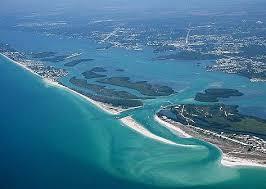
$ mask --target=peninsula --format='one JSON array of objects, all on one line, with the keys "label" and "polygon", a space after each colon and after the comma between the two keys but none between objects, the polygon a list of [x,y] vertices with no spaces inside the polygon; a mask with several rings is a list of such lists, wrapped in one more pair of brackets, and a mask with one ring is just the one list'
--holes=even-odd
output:
[{"label": "peninsula", "polygon": [[[156,114],[156,119],[161,121],[161,123],[169,129],[174,130],[178,129],[190,136],[209,142],[219,147],[222,151],[225,158],[222,163],[230,165],[247,165],[266,166],[266,120],[261,119],[253,116],[247,116],[239,113],[237,106],[220,104],[210,105],[179,104],[181,105],[171,106],[162,109]],[[172,128],[168,128],[170,123]]]}]

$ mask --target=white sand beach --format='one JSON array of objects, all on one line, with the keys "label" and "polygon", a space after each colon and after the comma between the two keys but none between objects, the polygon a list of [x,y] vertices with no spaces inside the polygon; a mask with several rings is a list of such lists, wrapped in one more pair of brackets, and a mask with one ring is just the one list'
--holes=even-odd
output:
[{"label": "white sand beach", "polygon": [[175,123],[171,124],[161,119],[156,115],[154,116],[154,120],[161,124],[162,126],[166,127],[166,128],[171,130],[175,132],[178,136],[185,138],[190,138],[193,136],[191,136],[184,131],[178,127],[178,123],[174,124]]},{"label": "white sand beach", "polygon": [[266,165],[263,165],[250,160],[245,159],[241,158],[238,158],[230,156],[223,154],[222,156],[221,163],[222,165],[230,167],[239,166],[243,167],[247,166],[262,167],[266,168]]},{"label": "white sand beach", "polygon": [[2,53],[0,53],[0,55],[7,59],[13,63],[14,63],[19,66],[30,72],[35,75],[39,77],[42,77],[40,76],[32,70],[27,67],[21,63],[19,62],[17,62],[13,60],[6,55]]},{"label": "white sand beach", "polygon": [[43,80],[47,85],[55,87],[61,88],[70,92],[80,97],[81,97],[89,102],[107,113],[114,115],[117,115],[126,110],[118,107],[115,107],[111,106],[111,105],[96,101],[84,95],[77,92],[76,91],[69,88],[58,83],[59,82],[52,81],[46,78],[43,79]]},{"label": "white sand beach", "polygon": [[7,56],[1,53],[0,53],[1,55],[13,63],[14,63],[28,71],[42,79],[47,86],[57,87],[65,90],[81,97],[89,102],[99,108],[105,112],[109,114],[116,115],[117,115],[126,110],[128,109],[123,109],[118,107],[114,107],[108,104],[99,102],[91,99],[90,98],[75,91],[67,87],[62,85],[57,82],[47,79],[49,78],[44,78],[39,75],[32,70],[30,69],[26,66],[19,62],[17,62],[11,59]]},{"label": "white sand beach", "polygon": [[143,135],[154,140],[164,143],[177,146],[184,147],[195,148],[199,148],[199,146],[193,145],[191,145],[179,144],[172,141],[156,135],[151,132],[145,128],[131,117],[132,116],[128,116],[120,119],[122,123],[130,128]]},{"label": "white sand beach", "polygon": [[128,116],[120,119],[122,123],[130,128],[147,137],[159,141],[163,143],[174,145],[176,145],[178,144],[171,141],[164,138],[160,137],[156,135],[155,135],[149,131],[140,124],[134,120],[131,116]]},{"label": "white sand beach", "polygon": [[[38,77],[41,78],[46,85],[63,89],[76,95],[86,100],[98,108],[109,114],[118,115],[122,112],[129,109],[118,108],[120,107],[114,107],[108,104],[96,101],[71,89],[47,78],[43,78],[32,70],[30,69],[22,63],[14,61],[6,55],[0,52],[1,57],[2,56],[11,62],[16,64],[21,67]],[[120,119],[123,124],[141,134],[147,137],[163,143],[177,146],[188,147],[200,147],[195,145],[185,145],[176,143],[172,141],[156,135],[152,133],[137,122],[130,116],[125,117]],[[249,166],[262,167],[266,167],[266,166],[247,159],[233,157],[223,154],[222,155],[221,164],[225,166]],[[185,138],[189,138],[194,137],[188,134],[179,127],[178,128],[178,123],[173,123],[167,122],[161,119],[155,114],[154,119],[163,126],[170,130],[175,132],[179,136]]]},{"label": "white sand beach", "polygon": [[[265,164],[261,164],[251,160],[242,158],[232,157],[234,156],[229,156],[223,153],[221,149],[216,145],[215,146],[221,150],[222,155],[221,164],[224,166],[232,167],[233,166],[247,166],[262,167],[266,167],[266,165]],[[179,135],[180,137],[189,138],[194,137],[188,134],[179,127],[178,128],[178,123],[173,123],[167,122],[161,119],[156,115],[155,115],[154,119],[163,126],[171,130],[172,130],[176,131]]]}]

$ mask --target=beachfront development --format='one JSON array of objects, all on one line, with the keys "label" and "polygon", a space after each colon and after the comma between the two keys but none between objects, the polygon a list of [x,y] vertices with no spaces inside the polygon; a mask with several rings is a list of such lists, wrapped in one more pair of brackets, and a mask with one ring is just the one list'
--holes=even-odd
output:
[{"label": "beachfront development", "polygon": [[266,125],[266,120],[250,116],[246,116],[239,113],[236,106],[224,105],[225,104],[207,105],[199,105],[185,104],[181,105],[171,106],[164,108],[157,113],[156,120],[161,120],[162,124],[169,129],[176,130],[175,128],[182,130],[186,134],[218,146],[224,154],[225,159],[221,161],[227,165],[227,161],[231,165],[245,165],[266,166],[266,141],[265,143],[266,133],[265,129]]},{"label": "beachfront development", "polygon": [[[266,120],[250,116],[245,116],[239,113],[236,106],[231,106],[217,103],[216,105],[194,105],[190,104],[184,105],[171,106],[161,109],[155,116],[155,120],[168,129],[174,131],[178,136],[187,138],[194,137],[218,146],[224,153],[222,161],[223,165],[240,165],[265,166],[266,147],[265,134]],[[155,96],[168,96],[175,92],[170,87],[158,85],[154,87],[150,84],[146,82],[131,82],[128,77],[114,77],[108,78],[102,73],[106,73],[106,69],[100,67],[96,67],[86,72],[82,73],[86,79],[79,79],[74,76],[69,79],[71,85],[64,84],[59,80],[69,75],[65,69],[45,65],[44,60],[45,57],[60,62],[62,57],[66,58],[68,56],[59,56],[53,57],[56,53],[49,52],[35,53],[32,57],[43,59],[38,61],[33,59],[28,59],[26,55],[11,48],[7,45],[1,45],[1,54],[8,59],[41,78],[49,85],[62,88],[88,101],[109,114],[118,115],[133,108],[139,108],[143,106],[142,100],[155,98]],[[218,102],[222,98],[228,98],[232,96],[241,96],[245,94],[233,89],[211,88],[205,90],[204,93],[197,93],[195,96],[195,101],[206,102]],[[123,117],[120,121],[130,128],[144,136],[160,142],[172,145],[183,146],[172,141],[154,134],[137,122],[131,117]],[[98,78],[107,78],[98,81],[102,83],[135,89],[147,97],[139,97],[128,92],[109,89],[104,86],[88,83],[91,78],[100,79]],[[91,61],[94,59],[83,59],[79,60],[73,60],[70,62],[82,62]],[[102,96],[90,94],[81,88],[94,91]]]},{"label": "beachfront development", "polygon": [[265,189],[266,157],[266,68],[266,0],[233,0],[229,2],[214,0],[134,0],[94,0],[56,0],[52,2],[33,0],[9,0],[0,3],[0,83],[1,87],[0,100],[0,147],[1,151],[0,166],[0,189],[36,189],[40,188],[59,189],[106,189],[162,189],[166,188],[181,189],[189,188],[202,189]]}]

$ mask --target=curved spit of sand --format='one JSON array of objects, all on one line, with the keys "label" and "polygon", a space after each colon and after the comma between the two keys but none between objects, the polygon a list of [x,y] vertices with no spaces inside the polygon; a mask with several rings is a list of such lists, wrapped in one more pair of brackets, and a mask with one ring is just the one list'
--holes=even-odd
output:
[{"label": "curved spit of sand", "polygon": [[192,136],[188,134],[177,126],[177,122],[176,125],[171,124],[161,119],[156,115],[154,117],[155,121],[156,121],[166,128],[171,130],[175,132],[178,136],[185,138],[192,138]]},{"label": "curved spit of sand", "polygon": [[[241,158],[230,156],[222,152],[222,151],[218,146],[214,144],[216,147],[220,149],[222,154],[221,163],[224,166],[232,167],[233,166],[240,166],[244,167],[249,166],[258,167],[262,167],[266,168],[266,166],[265,164],[261,164],[253,160]],[[169,122],[167,122],[156,115],[155,115],[154,119],[163,126],[171,130],[175,131],[178,135],[179,136],[185,138],[189,138],[194,137],[188,134],[184,131],[178,126],[185,126],[180,123],[176,122],[171,122],[169,119]],[[225,137],[218,134],[217,134],[220,138]],[[234,141],[237,142],[239,141]],[[225,138],[227,138],[226,136]]]},{"label": "curved spit of sand", "polygon": [[147,137],[160,142],[167,144],[183,147],[198,148],[200,148],[200,146],[195,145],[191,145],[179,144],[172,141],[156,135],[152,133],[136,121],[130,116],[126,116],[128,117],[121,118],[120,120],[123,124],[139,133]]},{"label": "curved spit of sand", "polygon": [[[47,78],[43,78],[32,70],[28,68],[28,67],[21,63],[13,60],[7,56],[1,53],[0,54],[2,56],[11,62],[14,63],[19,66],[40,78],[49,86],[57,87],[63,89],[76,95],[80,97],[81,97],[89,102],[107,113],[114,115],[117,115],[125,111],[125,109],[114,107],[108,104],[103,103],[93,100],[88,97],[77,92],[65,86],[60,84],[57,82],[50,80]],[[121,119],[120,119],[122,123],[130,128],[143,135],[154,140],[164,143],[177,146],[188,147],[198,147],[200,146],[192,145],[187,145],[179,144],[169,140],[156,135],[152,133],[134,120],[132,117],[128,116]],[[263,165],[244,159],[227,156],[227,155],[223,154],[222,157],[221,164],[225,166],[247,166],[266,167],[265,165]],[[154,119],[163,126],[169,129],[170,130],[175,131],[178,135],[179,136],[185,138],[189,138],[193,137],[191,136],[181,129],[176,125],[168,123],[161,119],[157,116],[155,116]]]}]

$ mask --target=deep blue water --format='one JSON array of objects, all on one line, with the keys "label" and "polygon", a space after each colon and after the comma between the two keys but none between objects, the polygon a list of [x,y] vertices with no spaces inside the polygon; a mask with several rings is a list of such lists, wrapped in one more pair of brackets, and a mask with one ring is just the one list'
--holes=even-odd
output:
[{"label": "deep blue water", "polygon": [[[179,93],[170,97],[147,101],[143,108],[132,112],[134,118],[150,130],[155,133],[182,144],[196,144],[197,148],[185,147],[176,147],[162,144],[144,137],[123,126],[115,117],[106,114],[78,97],[63,90],[49,86],[41,80],[14,64],[0,57],[0,84],[1,88],[0,99],[0,168],[1,188],[7,189],[14,188],[25,188],[29,189],[44,188],[163,188],[171,187],[176,188],[188,187],[203,188],[226,188],[230,187],[239,188],[266,188],[266,174],[265,169],[251,168],[227,168],[220,165],[220,150],[206,143],[193,139],[182,139],[163,128],[153,120],[153,115],[163,104],[185,102],[193,102],[192,98],[195,93],[209,86],[220,86],[236,88],[245,93],[243,97],[226,100],[227,103],[238,103],[243,111],[250,112],[264,116],[266,105],[264,101],[266,92],[265,84],[250,83],[247,79],[238,76],[219,73],[206,73],[203,67],[197,67],[194,63],[185,62],[177,63],[173,61],[163,62],[151,61],[151,52],[148,48],[143,53],[127,51],[122,49],[112,49],[107,52],[95,52],[95,46],[87,41],[61,40],[29,33],[16,34],[1,31],[1,36],[20,50],[32,50],[39,51],[56,50],[63,52],[84,51],[84,56],[89,56],[97,60],[91,65],[81,65],[77,67],[73,74],[77,74],[86,66],[90,68],[99,64],[110,68],[117,67],[126,69],[126,74],[135,79],[145,80],[167,84],[175,88]],[[252,101],[248,100],[252,97]]]}]

